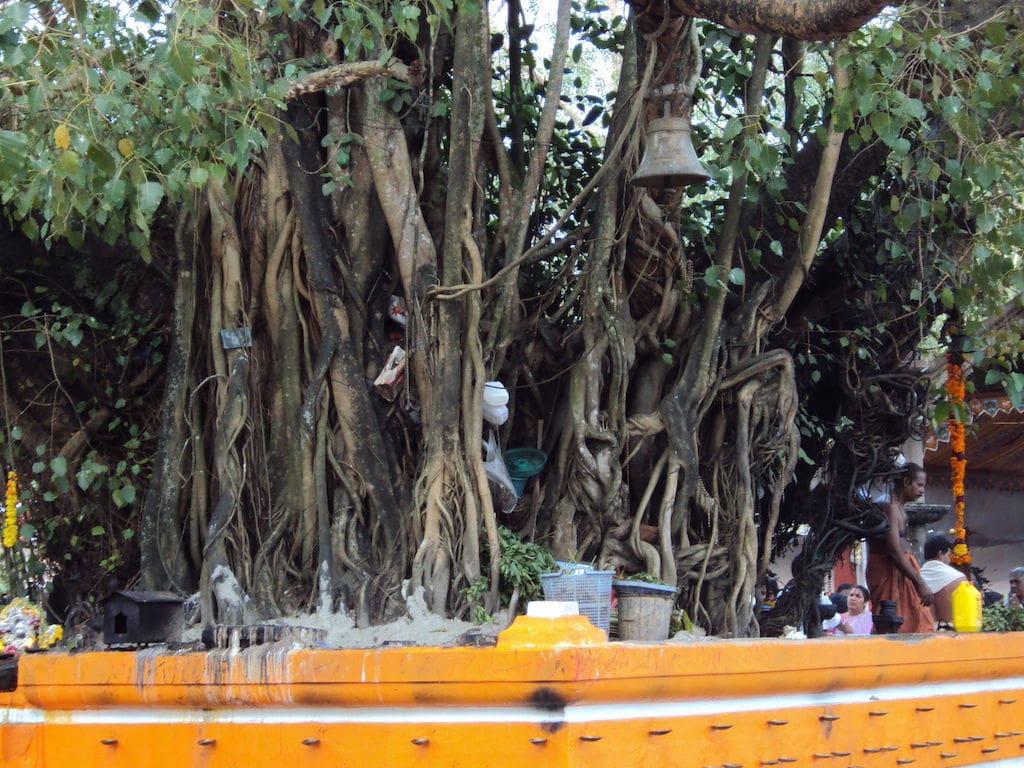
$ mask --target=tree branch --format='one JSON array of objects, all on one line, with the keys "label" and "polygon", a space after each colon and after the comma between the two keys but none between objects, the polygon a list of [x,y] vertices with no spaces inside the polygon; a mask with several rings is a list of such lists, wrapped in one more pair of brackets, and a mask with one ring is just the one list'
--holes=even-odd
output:
[{"label": "tree branch", "polygon": [[407,65],[395,58],[385,64],[375,61],[346,62],[307,74],[292,81],[284,97],[287,102],[303,95],[331,88],[343,87],[368,78],[388,76],[417,86],[422,80],[422,70],[417,61],[412,65]]},{"label": "tree branch", "polygon": [[[805,40],[821,40],[843,36],[855,30],[880,13],[886,5],[897,4],[881,0],[792,0],[786,3],[775,0],[668,0],[672,10],[681,15],[704,18],[742,32],[755,33],[767,33]],[[629,0],[638,18],[645,13],[655,17],[661,14],[665,4],[662,0]]]},{"label": "tree branch", "polygon": [[[786,313],[804,282],[814,259],[818,252],[831,192],[845,131],[837,127],[834,113],[829,122],[827,141],[821,159],[818,173],[805,218],[798,237],[798,254],[794,257],[778,292],[775,303],[769,313],[772,320],[777,321]],[[834,102],[844,99],[849,82],[849,74],[841,61],[846,46],[839,43],[834,53],[833,79],[835,85]]]},{"label": "tree branch", "polygon": [[[518,324],[517,319],[511,316],[519,300],[518,286],[515,278],[518,272],[518,261],[527,240],[531,211],[538,202],[537,194],[549,149],[559,105],[570,34],[570,0],[559,0],[549,76],[543,106],[536,130],[534,147],[518,198],[513,203],[513,220],[507,230],[503,221],[506,261],[516,264],[506,279],[505,297],[495,316],[492,331],[485,346],[485,353],[503,347],[504,341],[514,336],[513,328]],[[500,370],[503,352],[495,359],[496,367]]]}]

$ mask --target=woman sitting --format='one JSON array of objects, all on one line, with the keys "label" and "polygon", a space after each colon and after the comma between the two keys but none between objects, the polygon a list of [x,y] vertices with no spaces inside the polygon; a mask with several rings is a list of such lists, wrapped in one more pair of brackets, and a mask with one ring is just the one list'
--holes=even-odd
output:
[{"label": "woman sitting", "polygon": [[851,588],[847,597],[848,611],[840,616],[841,621],[834,631],[836,635],[842,634],[865,635],[872,633],[873,623],[871,612],[866,608],[871,595],[867,588],[857,584]]}]

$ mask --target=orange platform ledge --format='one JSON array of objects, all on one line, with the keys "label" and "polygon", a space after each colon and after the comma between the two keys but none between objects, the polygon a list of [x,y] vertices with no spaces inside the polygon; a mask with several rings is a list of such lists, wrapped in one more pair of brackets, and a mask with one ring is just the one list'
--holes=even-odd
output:
[{"label": "orange platform ledge", "polygon": [[520,617],[492,648],[391,648],[360,650],[293,650],[271,647],[175,654],[158,650],[29,654],[20,660],[17,689],[0,695],[0,767],[11,768],[256,768],[260,766],[354,768],[579,766],[586,768],[759,768],[766,766],[857,767],[1024,766],[1024,649],[1017,634],[890,636],[810,640],[712,640],[689,644],[610,644],[581,618],[541,619]]}]

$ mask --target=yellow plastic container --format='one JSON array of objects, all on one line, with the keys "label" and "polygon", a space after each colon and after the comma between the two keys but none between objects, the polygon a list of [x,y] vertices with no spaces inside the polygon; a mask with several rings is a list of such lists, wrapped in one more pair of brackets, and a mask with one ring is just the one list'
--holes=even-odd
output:
[{"label": "yellow plastic container", "polygon": [[981,630],[983,601],[981,593],[971,582],[965,580],[954,589],[951,596],[952,608],[952,622],[957,632],[977,632]]}]

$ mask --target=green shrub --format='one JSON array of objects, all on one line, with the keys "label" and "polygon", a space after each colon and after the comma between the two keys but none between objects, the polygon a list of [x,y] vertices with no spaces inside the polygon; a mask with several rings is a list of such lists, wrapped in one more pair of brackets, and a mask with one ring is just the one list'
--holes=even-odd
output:
[{"label": "green shrub", "polygon": [[1024,631],[1024,607],[1009,607],[997,604],[983,608],[983,631]]},{"label": "green shrub", "polygon": [[625,576],[623,580],[638,582],[664,585],[665,583],[662,579],[648,572],[645,571]]},{"label": "green shrub", "polygon": [[[523,541],[516,533],[505,527],[499,527],[499,540],[501,560],[499,567],[500,579],[500,606],[509,606],[515,593],[517,609],[521,610],[529,600],[543,597],[543,587],[540,575],[557,571],[554,558],[548,550],[535,543]],[[490,587],[487,576],[479,576],[464,591],[472,620],[480,624],[492,619],[482,604]]]},{"label": "green shrub", "polygon": [[500,527],[499,532],[501,555],[500,569],[502,600],[507,605],[513,591],[518,590],[521,601],[543,597],[543,589],[540,574],[554,572],[556,568],[554,558],[548,550],[535,543],[523,541],[516,533],[505,527]]}]

